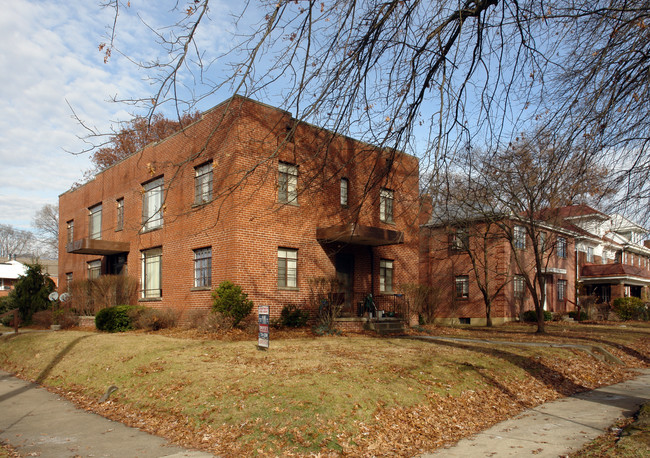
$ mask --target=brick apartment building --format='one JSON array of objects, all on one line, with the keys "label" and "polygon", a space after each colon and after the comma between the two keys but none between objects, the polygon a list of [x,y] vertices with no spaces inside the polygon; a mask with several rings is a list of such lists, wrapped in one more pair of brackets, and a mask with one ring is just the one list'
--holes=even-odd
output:
[{"label": "brick apartment building", "polygon": [[533,282],[536,269],[533,243],[542,254],[545,292],[544,309],[553,312],[566,312],[573,309],[575,304],[575,262],[573,234],[561,227],[540,223],[539,231],[534,231],[534,241],[524,222],[513,218],[504,218],[496,223],[478,218],[443,222],[430,222],[422,226],[420,254],[421,258],[420,275],[421,283],[428,286],[436,311],[437,321],[445,323],[454,321],[463,324],[486,325],[486,303],[483,295],[489,295],[491,302],[491,318],[494,325],[517,319],[523,311],[535,309],[532,296],[526,285],[526,280]]},{"label": "brick apartment building", "polygon": [[650,241],[642,241],[649,231],[619,215],[608,215],[585,205],[572,205],[542,212],[538,230],[534,231],[534,241],[524,222],[507,218],[497,224],[487,222],[480,218],[441,222],[431,221],[421,227],[420,266],[420,282],[430,288],[432,300],[436,306],[438,321],[445,322],[458,319],[461,323],[483,325],[486,321],[486,309],[482,285],[492,299],[491,314],[494,323],[516,320],[522,311],[534,309],[531,293],[526,289],[524,271],[532,279],[537,269],[534,261],[533,246],[543,253],[544,284],[546,295],[544,309],[553,312],[564,313],[575,309],[578,303],[576,295],[595,295],[601,303],[610,303],[618,297],[632,296],[650,300]]},{"label": "brick apartment building", "polygon": [[236,95],[203,114],[201,119],[166,139],[149,146],[96,175],[90,182],[62,194],[59,199],[60,222],[59,263],[62,289],[70,281],[123,272],[140,281],[140,304],[155,307],[172,307],[184,311],[210,307],[212,290],[226,279],[240,285],[256,305],[271,305],[271,315],[277,317],[285,304],[307,307],[312,279],[338,277],[348,316],[358,316],[360,300],[371,292],[381,309],[402,299],[394,293],[398,284],[418,282],[418,160],[410,155],[365,144],[292,119],[291,113]]}]

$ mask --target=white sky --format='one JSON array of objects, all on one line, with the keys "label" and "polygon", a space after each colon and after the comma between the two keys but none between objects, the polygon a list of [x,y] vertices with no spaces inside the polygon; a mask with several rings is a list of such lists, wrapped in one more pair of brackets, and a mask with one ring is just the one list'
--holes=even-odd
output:
[{"label": "white sky", "polygon": [[[113,19],[112,10],[102,9],[98,0],[0,0],[1,9],[0,20],[0,223],[23,229],[31,229],[33,215],[46,203],[57,204],[59,194],[64,192],[90,168],[89,154],[75,155],[68,153],[83,151],[86,145],[78,137],[88,134],[72,116],[70,105],[85,123],[106,133],[113,122],[131,119],[131,107],[109,101],[114,96],[123,98],[148,96],[152,86],[143,71],[115,51],[106,65],[98,47],[106,38]],[[174,1],[156,1],[132,0],[130,8],[123,8],[119,17],[119,32],[117,44],[125,53],[136,58],[150,58],[163,51],[152,41],[149,30],[142,25],[136,13],[141,14],[150,23],[155,25],[157,17],[165,18]],[[210,27],[205,28],[214,44],[219,42],[219,22],[223,26],[227,13],[212,5]],[[199,108],[202,112],[226,96],[205,101]]]}]

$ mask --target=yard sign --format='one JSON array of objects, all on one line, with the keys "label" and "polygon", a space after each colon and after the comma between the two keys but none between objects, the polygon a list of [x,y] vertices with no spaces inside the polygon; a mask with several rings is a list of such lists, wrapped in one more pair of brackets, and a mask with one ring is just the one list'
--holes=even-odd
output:
[{"label": "yard sign", "polygon": [[265,350],[269,348],[269,325],[270,313],[269,306],[258,306],[258,313],[259,317],[258,321],[259,325],[258,344],[258,348]]}]

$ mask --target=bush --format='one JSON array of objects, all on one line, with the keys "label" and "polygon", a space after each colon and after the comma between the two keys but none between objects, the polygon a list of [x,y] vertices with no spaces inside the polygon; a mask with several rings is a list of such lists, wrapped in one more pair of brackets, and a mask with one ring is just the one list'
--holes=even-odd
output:
[{"label": "bush", "polygon": [[95,317],[96,328],[101,331],[112,332],[123,332],[134,328],[133,324],[137,321],[138,317],[145,307],[126,305],[117,305],[119,306],[110,307],[100,310]]},{"label": "bush", "polygon": [[10,296],[3,296],[5,297],[0,297],[0,315],[5,313],[15,308],[11,300]]},{"label": "bush", "polygon": [[138,280],[126,275],[103,275],[95,279],[76,280],[71,283],[69,287],[72,298],[69,304],[70,308],[75,311],[80,315],[85,315],[90,316],[95,315],[102,309],[122,304],[137,304]]},{"label": "bush", "polygon": [[280,320],[280,325],[287,327],[293,327],[295,328],[305,326],[309,318],[309,312],[301,309],[294,305],[286,305],[281,309]]},{"label": "bush", "polygon": [[38,327],[45,328],[49,328],[53,323],[53,314],[52,310],[40,310],[42,311],[35,312],[32,316],[32,324]]},{"label": "bush", "polygon": [[143,329],[152,331],[156,331],[163,329],[175,327],[178,322],[179,315],[177,311],[169,308],[161,309],[145,308],[138,316],[136,321],[133,326],[138,329]]},{"label": "bush", "polygon": [[253,307],[253,302],[248,299],[248,295],[242,292],[241,287],[228,281],[223,281],[216,290],[212,292],[213,300],[213,310],[220,313],[226,317],[232,318],[233,322],[233,326],[237,326],[243,318],[249,315]]},{"label": "bush", "polygon": [[613,303],[613,309],[617,316],[623,321],[632,320],[640,320],[647,321],[649,318],[648,306],[640,299],[635,297],[616,298]]},{"label": "bush", "polygon": [[[524,322],[529,322],[536,323],[537,321],[537,314],[535,310],[527,310],[529,311],[525,311],[522,315],[522,318]],[[550,321],[552,318],[552,313],[548,311],[544,311],[544,321]]]},{"label": "bush", "polygon": [[10,293],[11,301],[19,311],[21,321],[30,324],[34,313],[46,309],[50,306],[49,295],[55,288],[54,282],[44,273],[41,264],[28,265],[25,275],[19,276],[14,288]]},{"label": "bush", "polygon": [[569,313],[568,311],[568,316],[573,319],[579,321],[584,321],[588,319],[588,313],[584,311],[580,311],[580,315],[578,320],[578,312],[576,311],[570,311]]}]

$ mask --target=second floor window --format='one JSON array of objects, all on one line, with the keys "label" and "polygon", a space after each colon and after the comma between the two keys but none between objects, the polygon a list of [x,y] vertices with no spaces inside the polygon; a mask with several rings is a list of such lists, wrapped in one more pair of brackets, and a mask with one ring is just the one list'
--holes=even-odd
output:
[{"label": "second floor window", "polygon": [[457,228],[451,237],[451,246],[450,248],[454,251],[462,251],[467,250],[469,243],[469,235],[467,229],[463,228]]},{"label": "second floor window", "polygon": [[278,168],[279,172],[278,179],[278,202],[283,203],[297,205],[297,191],[298,169],[296,165],[280,162]]},{"label": "second floor window", "polygon": [[93,207],[89,208],[89,239],[101,239],[102,212],[102,205],[98,204]]},{"label": "second floor window", "polygon": [[587,262],[594,262],[594,251],[593,247],[587,247],[587,252],[586,259],[587,257]]},{"label": "second floor window", "polygon": [[557,256],[561,258],[566,258],[567,256],[567,242],[566,238],[562,237],[558,237],[557,242]]},{"label": "second floor window", "polygon": [[74,240],[74,220],[69,220],[71,221],[67,221],[67,243],[72,243]]},{"label": "second floor window", "polygon": [[211,162],[195,167],[195,199],[194,203],[198,205],[209,202],[212,198],[213,172],[212,162]]},{"label": "second floor window", "polygon": [[163,179],[162,177],[142,185],[144,189],[143,200],[143,219],[142,224],[145,231],[154,229],[162,226],[163,222],[163,211],[162,207],[163,203]]},{"label": "second floor window", "polygon": [[116,203],[117,207],[116,230],[119,231],[123,229],[124,219],[124,198],[119,198],[121,199],[117,199]]},{"label": "second floor window", "polygon": [[341,178],[340,183],[340,205],[343,206],[347,206],[348,204],[348,194],[349,182],[347,178]]},{"label": "second floor window", "polygon": [[524,227],[516,225],[513,230],[513,244],[516,249],[526,249],[526,232]]},{"label": "second floor window", "polygon": [[394,192],[388,189],[382,188],[380,191],[380,219],[382,222],[386,222],[393,223],[393,208]]}]

